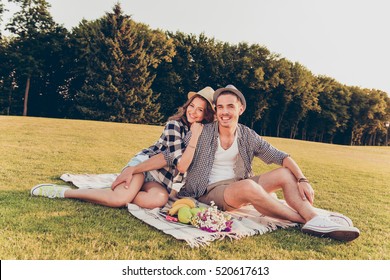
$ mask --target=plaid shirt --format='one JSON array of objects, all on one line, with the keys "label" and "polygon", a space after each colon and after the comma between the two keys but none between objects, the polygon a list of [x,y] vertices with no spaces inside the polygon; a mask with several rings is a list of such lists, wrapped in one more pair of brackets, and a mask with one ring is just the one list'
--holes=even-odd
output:
[{"label": "plaid shirt", "polygon": [[[218,145],[218,122],[213,122],[215,123],[206,124],[199,138],[193,160],[187,172],[186,183],[180,191],[178,195],[182,196],[199,197],[205,194],[208,184],[210,175]],[[243,160],[244,166],[243,174],[234,174],[240,178],[245,179],[253,176],[252,166],[251,165],[252,161],[255,156],[259,158],[267,164],[276,163],[274,164],[282,165],[284,159],[289,155],[278,150],[266,141],[253,130],[241,124],[238,124],[237,129],[237,137],[239,153]]]},{"label": "plaid shirt", "polygon": [[176,182],[183,180],[176,170],[176,166],[179,160],[182,156],[183,151],[188,143],[190,138],[185,138],[189,130],[188,126],[181,121],[170,120],[166,124],[164,130],[159,139],[155,144],[148,148],[143,150],[136,155],[146,155],[150,157],[162,153],[167,163],[167,166],[158,170],[154,170],[150,172],[154,178],[164,185],[168,190],[170,192],[172,188],[172,184],[174,177]]}]

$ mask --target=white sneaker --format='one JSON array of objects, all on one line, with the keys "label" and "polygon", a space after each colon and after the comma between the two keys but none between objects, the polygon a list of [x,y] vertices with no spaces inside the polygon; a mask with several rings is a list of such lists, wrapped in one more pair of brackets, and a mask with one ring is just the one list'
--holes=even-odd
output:
[{"label": "white sneaker", "polygon": [[313,235],[321,237],[328,237],[336,240],[345,241],[351,241],[355,239],[360,236],[360,231],[355,227],[342,225],[331,221],[329,217],[323,216],[318,215],[306,223],[302,228],[302,232]]},{"label": "white sneaker", "polygon": [[353,227],[353,223],[351,219],[348,217],[342,214],[338,213],[332,213],[328,216],[330,220],[338,224],[347,226],[352,227]]},{"label": "white sneaker", "polygon": [[64,198],[64,194],[67,189],[71,188],[67,186],[61,186],[53,184],[40,184],[33,187],[30,192],[32,196],[41,196],[51,198]]}]

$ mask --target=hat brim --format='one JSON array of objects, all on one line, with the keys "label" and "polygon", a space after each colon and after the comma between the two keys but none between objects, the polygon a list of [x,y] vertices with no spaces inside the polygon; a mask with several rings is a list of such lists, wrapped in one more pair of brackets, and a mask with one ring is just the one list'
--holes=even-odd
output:
[{"label": "hat brim", "polygon": [[226,87],[228,88],[220,88],[218,89],[214,92],[213,101],[216,106],[216,102],[220,94],[226,92],[230,92],[236,95],[240,100],[243,106],[244,112],[246,108],[246,102],[245,98],[241,92],[239,90],[232,88]]},{"label": "hat brim", "polygon": [[196,95],[197,95],[204,98],[210,105],[213,110],[214,110],[214,108],[213,99],[212,101],[213,94],[209,95],[211,96],[206,96],[200,92],[196,92],[190,91],[187,96],[188,98],[189,99]]}]

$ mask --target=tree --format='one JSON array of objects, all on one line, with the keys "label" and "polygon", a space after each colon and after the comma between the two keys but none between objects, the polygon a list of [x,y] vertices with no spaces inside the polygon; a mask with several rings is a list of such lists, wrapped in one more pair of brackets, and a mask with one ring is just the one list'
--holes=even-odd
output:
[{"label": "tree", "polygon": [[[0,24],[1,24],[3,20],[2,21],[3,14],[5,10],[4,5],[1,0],[0,5]],[[2,37],[2,33],[0,28],[0,40]]]},{"label": "tree", "polygon": [[286,113],[290,103],[292,102],[293,96],[293,92],[290,88],[293,86],[293,82],[291,72],[293,67],[293,63],[284,58],[278,60],[274,61],[272,67],[274,74],[274,79],[278,81],[274,83],[274,87],[270,89],[271,93],[271,97],[269,101],[269,109],[266,113],[265,118],[269,124],[269,134],[277,137],[281,136],[283,131],[282,126],[284,122]]},{"label": "tree", "polygon": [[82,118],[122,122],[145,123],[159,123],[161,116],[159,112],[159,105],[156,101],[157,97],[150,88],[155,76],[152,72],[163,60],[169,59],[172,54],[166,39],[160,33],[152,31],[144,25],[138,25],[132,21],[130,16],[124,15],[119,4],[116,4],[112,11],[100,19],[90,22],[84,20],[78,27],[74,29],[73,35],[75,39],[74,45],[78,58],[76,62],[77,66],[71,87],[72,89],[71,95],[75,102],[73,116]]},{"label": "tree", "polygon": [[[350,101],[350,93],[346,87],[342,85],[332,78],[324,76],[318,76],[316,82],[318,94],[318,103],[321,110],[309,112],[308,121],[308,139],[315,141],[334,143],[334,137],[343,133],[347,127],[348,121],[350,117],[348,113],[348,108]],[[345,140],[341,139],[338,141],[342,142]]]},{"label": "tree", "polygon": [[[2,110],[2,108],[6,108],[5,102],[5,94],[3,94],[5,91],[5,85],[4,87],[5,82],[5,78],[7,71],[4,69],[7,64],[6,62],[6,58],[5,53],[6,53],[7,43],[3,38],[1,28],[0,31],[0,114]],[[2,17],[4,10],[4,5],[1,1],[0,4],[0,26],[2,22]]]},{"label": "tree", "polygon": [[315,111],[319,110],[318,101],[318,93],[314,85],[315,81],[314,77],[310,71],[303,66],[296,62],[294,64],[291,72],[292,76],[292,87],[289,89],[293,92],[292,96],[292,100],[288,108],[288,112],[286,116],[289,129],[289,138],[295,138],[298,133],[299,124],[302,122],[303,124],[301,133],[302,138],[305,138],[306,132],[306,123],[303,123],[309,111]]},{"label": "tree", "polygon": [[268,83],[265,78],[268,65],[270,61],[273,57],[268,49],[262,46],[255,44],[249,45],[246,43],[241,43],[237,45],[237,49],[235,63],[233,69],[235,75],[233,79],[234,83],[245,93],[245,97],[247,101],[247,111],[242,115],[241,122],[254,129],[255,124],[261,120],[269,107],[268,98],[269,98]]},{"label": "tree", "polygon": [[363,135],[365,130],[368,126],[367,121],[370,113],[369,96],[367,91],[358,87],[350,87],[351,95],[351,100],[349,108],[350,120],[349,120],[350,144],[353,145],[359,145],[363,144]]},{"label": "tree", "polygon": [[382,91],[378,90],[367,90],[369,99],[368,102],[368,107],[366,123],[366,127],[363,133],[362,141],[364,145],[375,145],[379,144],[379,139],[378,135],[384,131],[384,124],[386,120],[387,115],[388,97],[386,93]]},{"label": "tree", "polygon": [[14,62],[12,58],[12,53],[10,49],[10,41],[6,38],[0,38],[0,114],[10,115],[11,111],[11,108],[15,102],[13,96],[13,92],[15,89],[16,84],[15,79]]},{"label": "tree", "polygon": [[153,90],[161,93],[158,100],[161,105],[161,112],[165,119],[173,114],[179,106],[181,106],[187,99],[187,93],[190,91],[196,91],[209,84],[205,84],[200,79],[200,78],[204,79],[206,75],[199,76],[199,69],[202,63],[199,55],[202,51],[198,50],[198,38],[194,35],[187,35],[181,32],[172,33],[168,31],[167,36],[173,39],[173,43],[175,47],[175,54],[172,58],[172,62],[166,62],[161,64],[157,71],[157,77],[153,85]]},{"label": "tree", "polygon": [[[62,75],[64,69],[60,70],[61,66],[62,56],[64,49],[63,47],[66,42],[67,33],[65,29],[54,22],[48,10],[49,4],[44,0],[11,0],[21,6],[21,10],[15,13],[9,24],[7,24],[7,29],[16,36],[10,43],[10,49],[12,49],[12,57],[15,67],[14,71],[17,87],[21,89],[24,83],[24,93],[21,99],[24,101],[23,110],[23,116],[27,115],[30,96],[34,105],[32,107],[35,115],[41,115],[43,109],[51,106],[45,106],[51,102],[44,102],[49,97],[53,97],[60,98],[57,88],[61,86],[58,83],[62,83],[63,77],[56,79],[58,84],[53,85],[52,78],[57,74]],[[31,97],[30,95],[30,85],[33,89]]]}]

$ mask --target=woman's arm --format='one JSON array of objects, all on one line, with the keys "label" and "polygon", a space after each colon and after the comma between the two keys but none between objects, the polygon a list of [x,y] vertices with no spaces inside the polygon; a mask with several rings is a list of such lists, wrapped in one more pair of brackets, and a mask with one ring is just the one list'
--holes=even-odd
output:
[{"label": "woman's arm", "polygon": [[148,171],[155,170],[162,168],[167,165],[163,155],[162,154],[158,154],[135,166],[128,166],[123,169],[120,175],[116,178],[114,182],[112,183],[111,188],[114,189],[119,185],[123,183],[125,183],[124,187],[127,188],[129,187],[131,181],[134,174],[140,173]]},{"label": "woman's arm", "polygon": [[182,136],[182,128],[181,124],[177,121],[169,121],[165,126],[161,137],[164,141],[165,150],[161,153],[156,155],[141,163],[135,166],[128,166],[123,169],[121,173],[112,184],[110,188],[115,189],[120,183],[125,183],[125,188],[127,188],[130,184],[133,174],[159,169],[165,166],[171,166],[175,167],[182,155],[182,151],[185,146],[183,142],[184,140]]},{"label": "woman's arm", "polygon": [[183,154],[184,140],[182,137],[180,124],[177,121],[173,122],[168,122],[164,129],[163,133],[165,136],[167,148],[162,152],[135,166],[129,166],[123,169],[121,173],[112,184],[111,188],[113,189],[120,184],[124,182],[127,189],[130,184],[133,174],[154,170],[156,170],[168,165],[177,168],[180,173],[185,173],[192,161],[199,136],[203,129],[203,124],[196,123],[191,126],[191,132],[192,134],[186,149]]},{"label": "woman's arm", "polygon": [[166,161],[168,166],[175,168],[181,173],[185,173],[190,165],[192,161],[195,152],[195,148],[197,144],[199,137],[203,129],[203,124],[197,123],[192,124],[190,130],[183,139],[182,126],[178,121],[173,121],[170,126],[171,129],[165,131],[166,135],[167,143],[167,149],[163,151],[164,157]]},{"label": "woman's arm", "polygon": [[181,157],[178,161],[176,168],[181,173],[185,173],[189,167],[192,161],[194,156],[197,143],[200,135],[203,129],[203,124],[199,123],[193,123],[190,128],[191,132],[191,137],[189,142],[186,147],[186,148]]}]

